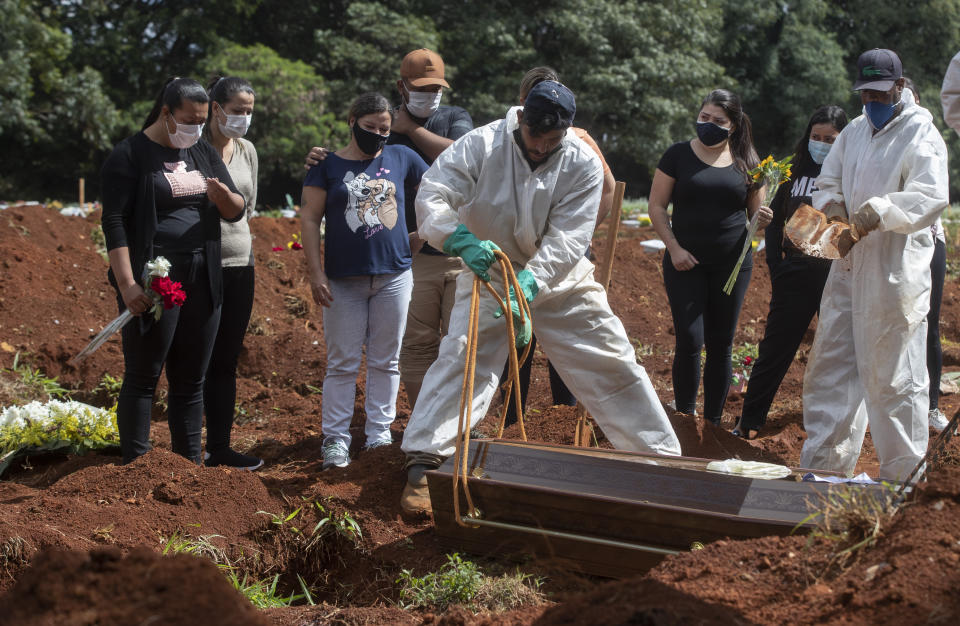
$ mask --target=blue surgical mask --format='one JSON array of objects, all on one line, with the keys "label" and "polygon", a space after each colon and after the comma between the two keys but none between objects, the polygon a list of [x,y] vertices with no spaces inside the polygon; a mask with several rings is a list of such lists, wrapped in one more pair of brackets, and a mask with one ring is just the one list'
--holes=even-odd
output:
[{"label": "blue surgical mask", "polygon": [[833,144],[810,139],[808,142],[808,150],[811,157],[816,164],[821,165],[825,159]]},{"label": "blue surgical mask", "polygon": [[722,127],[712,122],[705,122],[697,121],[696,126],[697,135],[701,142],[706,146],[713,146],[718,144],[727,139],[729,135],[730,129]]},{"label": "blue surgical mask", "polygon": [[890,120],[893,116],[896,108],[902,100],[892,104],[887,104],[874,101],[867,102],[864,106],[864,112],[874,129],[879,130],[883,128]]}]

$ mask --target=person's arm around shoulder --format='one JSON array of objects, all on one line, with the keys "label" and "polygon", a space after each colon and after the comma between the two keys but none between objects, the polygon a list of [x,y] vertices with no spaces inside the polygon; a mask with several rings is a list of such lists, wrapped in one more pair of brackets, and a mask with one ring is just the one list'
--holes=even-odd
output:
[{"label": "person's arm around shoulder", "polygon": [[442,250],[446,240],[460,225],[458,210],[474,192],[486,151],[482,128],[464,136],[438,157],[422,177],[416,200],[416,211],[419,237],[438,250]]},{"label": "person's arm around shoulder", "polygon": [[419,150],[431,160],[435,160],[444,150],[454,143],[454,139],[443,137],[432,132],[415,121],[403,105],[395,113],[391,127],[391,133],[397,133],[407,136]]},{"label": "person's arm around shoulder", "polygon": [[960,135],[960,53],[957,53],[950,62],[942,84],[941,97],[944,121]]},{"label": "person's arm around shoulder", "polygon": [[302,189],[301,207],[302,241],[307,263],[312,295],[315,302],[320,306],[329,307],[333,300],[332,294],[329,287],[329,281],[323,269],[321,249],[321,237],[320,230],[325,211],[327,191],[324,187],[305,185]]}]

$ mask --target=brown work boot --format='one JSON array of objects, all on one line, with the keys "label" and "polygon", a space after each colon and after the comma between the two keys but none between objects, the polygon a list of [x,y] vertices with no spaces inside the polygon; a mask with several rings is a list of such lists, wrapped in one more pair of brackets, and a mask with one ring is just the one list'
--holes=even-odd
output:
[{"label": "brown work boot", "polygon": [[402,511],[408,514],[429,514],[432,512],[428,486],[426,484],[420,485],[413,485],[408,482],[405,486],[401,497],[400,504]]},{"label": "brown work boot", "polygon": [[[425,472],[435,468],[432,458],[422,458],[414,456],[408,456],[407,465],[407,480],[401,498],[401,509],[407,514],[428,514],[432,512],[427,479]],[[425,460],[430,463],[421,462]]]}]

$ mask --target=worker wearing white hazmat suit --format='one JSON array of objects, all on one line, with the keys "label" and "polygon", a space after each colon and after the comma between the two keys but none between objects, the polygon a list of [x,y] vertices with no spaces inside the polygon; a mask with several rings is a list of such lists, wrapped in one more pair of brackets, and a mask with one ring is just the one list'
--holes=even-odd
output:
[{"label": "worker wearing white hazmat suit", "polygon": [[941,102],[943,111],[944,121],[953,129],[960,134],[960,51],[953,58],[950,63],[942,84],[941,95]]},{"label": "worker wearing white hazmat suit", "polygon": [[[531,309],[532,321],[542,348],[572,392],[581,400],[616,448],[674,455],[681,453],[678,440],[644,369],[636,363],[635,351],[620,320],[611,312],[604,289],[593,279],[593,265],[583,256],[593,232],[602,188],[602,169],[594,150],[568,130],[575,114],[574,96],[565,86],[548,80],[532,88],[522,108],[510,108],[506,118],[474,130],[442,153],[423,177],[417,197],[418,234],[430,244],[460,258],[472,271],[460,275],[448,335],[442,340],[439,356],[425,375],[423,387],[404,434],[402,449],[407,453],[408,480],[400,506],[407,511],[429,511],[429,498],[423,472],[454,453],[455,449],[472,284],[475,274],[501,288],[502,280],[492,250],[499,247],[510,259]],[[485,288],[480,291],[479,334],[472,415],[474,424],[486,414],[508,352],[505,322],[495,316],[499,306]],[[530,326],[519,331],[520,342],[529,341]],[[520,320],[514,303],[515,327]]]},{"label": "worker wearing white hazmat suit", "polygon": [[947,148],[928,111],[915,104],[910,92],[904,89],[901,61],[893,51],[876,49],[861,54],[854,90],[859,90],[865,111],[842,131],[824,162],[813,198],[815,208],[847,217],[860,238],[845,259],[834,262],[821,299],[818,327],[804,379],[803,401],[806,436],[800,465],[852,474],[855,467],[868,423],[880,465],[879,478],[904,481],[926,452],[928,440],[928,377],[926,365],[926,318],[930,301],[930,265],[935,243],[930,228],[948,204]]}]

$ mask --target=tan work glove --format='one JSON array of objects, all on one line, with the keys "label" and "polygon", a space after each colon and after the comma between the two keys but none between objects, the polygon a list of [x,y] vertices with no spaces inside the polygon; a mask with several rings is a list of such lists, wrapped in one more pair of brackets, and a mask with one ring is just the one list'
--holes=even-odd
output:
[{"label": "tan work glove", "polygon": [[858,210],[852,216],[850,222],[852,227],[856,229],[858,235],[862,237],[880,227],[881,223],[881,217],[872,206],[869,200],[862,204]]}]

